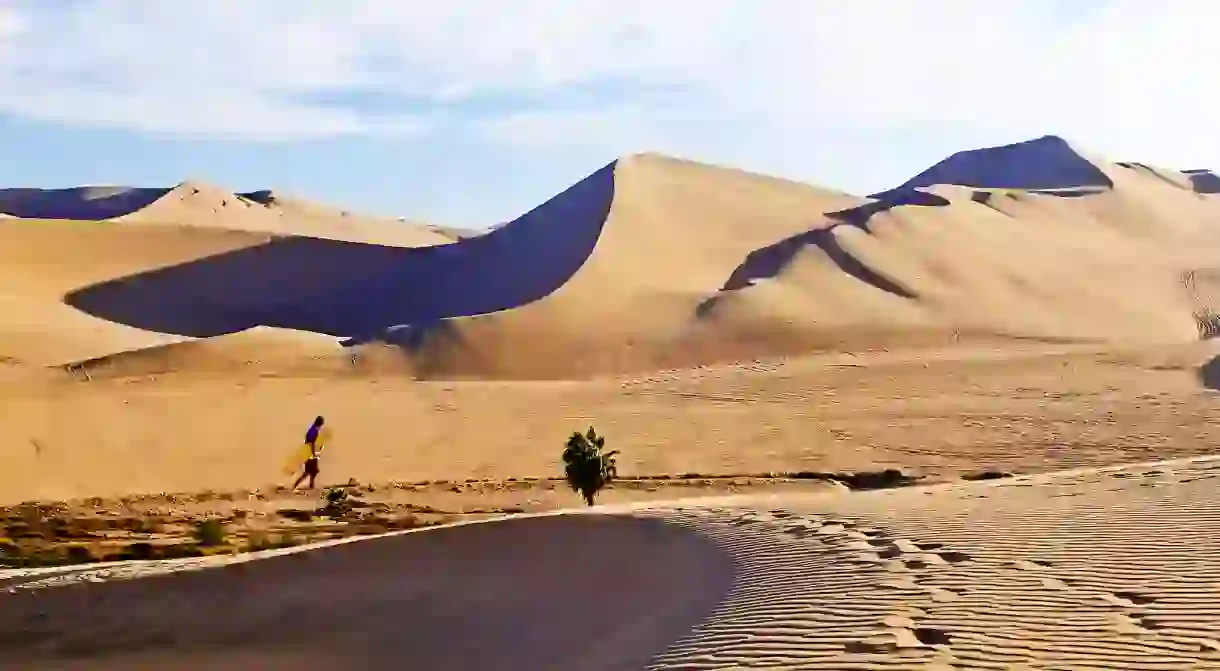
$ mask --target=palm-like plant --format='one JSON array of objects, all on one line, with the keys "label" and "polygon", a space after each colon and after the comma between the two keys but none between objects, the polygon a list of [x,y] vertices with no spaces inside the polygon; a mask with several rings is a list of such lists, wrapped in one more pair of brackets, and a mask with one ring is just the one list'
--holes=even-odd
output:
[{"label": "palm-like plant", "polygon": [[585,435],[575,431],[568,440],[563,453],[566,479],[573,491],[579,491],[589,506],[594,505],[594,498],[600,490],[617,476],[616,466],[614,458],[618,451],[604,452],[605,440],[604,436],[599,436],[591,426]]}]

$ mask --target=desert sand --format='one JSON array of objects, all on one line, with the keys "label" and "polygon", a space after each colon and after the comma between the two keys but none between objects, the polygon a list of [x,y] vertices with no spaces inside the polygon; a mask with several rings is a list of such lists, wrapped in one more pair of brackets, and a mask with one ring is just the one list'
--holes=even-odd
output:
[{"label": "desert sand", "polygon": [[1220,669],[1220,609],[1215,604],[1217,524],[1212,511],[1220,463],[1213,458],[1031,476],[988,482],[858,493],[692,499],[462,525],[229,558],[156,562],[68,571],[4,574],[11,594],[0,600],[0,660],[22,669],[285,668],[323,669],[340,662],[360,668],[393,668],[404,661],[431,669],[946,669]]},{"label": "desert sand", "polygon": [[[954,155],[896,188],[864,196],[649,153],[615,160],[523,216],[477,235],[347,212],[269,191],[234,193],[192,181],[161,189],[0,190],[0,343],[0,505],[126,517],[210,515],[259,520],[291,502],[282,465],[312,416],[324,413],[336,436],[323,461],[322,484],[368,483],[373,493],[413,484],[377,505],[429,511],[428,524],[523,509],[528,515],[249,554],[12,572],[0,606],[0,660],[17,668],[317,668],[342,661],[357,668],[656,669],[1220,668],[1220,615],[1206,605],[1220,569],[1210,527],[1212,461],[1172,461],[1217,453],[1220,309],[1220,179],[1211,171],[1108,162],[1053,136]],[[555,513],[579,498],[551,484],[564,438],[592,424],[609,439],[625,482],[604,492],[605,507]],[[828,488],[818,474],[862,474],[888,469],[919,485],[875,492]],[[120,616],[107,626],[92,616],[99,604]]]}]

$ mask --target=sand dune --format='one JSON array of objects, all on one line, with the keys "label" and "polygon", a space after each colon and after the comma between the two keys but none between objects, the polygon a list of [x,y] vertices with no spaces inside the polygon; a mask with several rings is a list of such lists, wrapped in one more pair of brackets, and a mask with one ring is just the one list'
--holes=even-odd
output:
[{"label": "sand dune", "polygon": [[[675,344],[698,303],[750,249],[803,229],[819,212],[861,202],[858,198],[791,182],[645,154],[612,163],[513,223],[457,244],[407,250],[351,245],[341,247],[297,240],[236,252],[131,278],[92,286],[72,293],[68,303],[93,315],[155,331],[206,338],[259,324],[319,332],[361,340],[378,337],[394,326],[407,325],[427,333],[413,338],[423,343],[425,365],[437,372],[488,375],[556,375],[611,369],[656,358],[659,346]],[[438,326],[445,320],[490,313],[495,316]],[[237,294],[231,287],[237,283],[261,289]],[[632,321],[610,321],[609,316],[631,313]]]},{"label": "sand dune", "polygon": [[[64,303],[64,295],[80,287],[239,250],[258,256],[264,248],[274,244],[334,245],[348,239],[376,243],[381,250],[452,242],[451,235],[416,224],[364,218],[308,202],[261,193],[262,203],[205,185],[187,182],[171,189],[137,189],[113,187],[85,187],[61,190],[17,189],[0,190],[0,206],[15,214],[0,223],[0,304],[12,318],[0,325],[0,354],[17,360],[44,365],[66,365],[192,339],[185,335],[152,331],[87,314]],[[170,304],[190,310],[200,308],[199,289],[166,298]],[[259,359],[283,359],[295,349],[278,351],[275,339],[261,339],[267,344]],[[297,269],[304,275],[319,275],[318,269],[305,265]],[[246,276],[228,290],[240,295]],[[251,342],[225,339],[249,351]],[[275,282],[267,273],[253,281]],[[182,357],[176,361],[203,361],[198,357]]]},{"label": "sand dune", "polygon": [[[996,337],[1145,344],[1188,342],[1207,334],[1218,306],[1189,279],[1209,276],[1220,241],[1220,204],[1206,195],[1206,171],[1181,172],[1135,163],[1109,163],[1082,152],[1060,138],[1050,136],[1014,145],[960,152],[871,201],[778,179],[647,154],[624,158],[599,170],[550,201],[512,222],[458,243],[409,249],[294,238],[85,287],[69,294],[68,304],[99,318],[146,330],[192,337],[211,337],[260,325],[329,334],[354,347],[373,341],[399,346],[405,360],[393,368],[425,376],[560,378],[834,349],[927,344]],[[389,362],[392,352],[377,344],[357,351],[357,357]],[[146,215],[171,199],[168,195],[140,212]]]},{"label": "sand dune", "polygon": [[457,237],[453,231],[417,223],[358,215],[344,210],[281,195],[268,190],[236,194],[202,182],[187,181],[172,187],[152,188],[109,186],[92,186],[61,189],[16,188],[0,189],[0,213],[14,218],[163,224],[249,231],[282,235],[300,235],[384,245],[410,247],[451,242]]},{"label": "sand dune", "polygon": [[1188,287],[1184,278],[1207,273],[1220,245],[1220,206],[1197,193],[1188,174],[1141,165],[1092,162],[1058,139],[1046,138],[1017,145],[957,154],[895,190],[875,195],[877,202],[828,214],[818,227],[752,252],[704,306],[701,315],[719,328],[764,346],[785,332],[812,344],[849,345],[851,341],[957,338],[983,333],[1052,340],[1089,340],[1125,343],[1186,342],[1201,336],[1201,318],[1217,306]]},{"label": "sand dune", "polygon": [[[190,560],[47,574],[4,574],[17,593],[0,600],[0,660],[23,669],[157,668],[172,662],[177,668],[324,668],[340,662],[375,669],[407,664],[440,669],[733,669],[763,666],[780,669],[1176,669],[1220,667],[1220,611],[1213,596],[1220,569],[1216,546],[1220,523],[1212,513],[1220,461],[1209,459],[1080,471],[972,484],[847,494],[692,500],[604,509],[584,514],[473,524],[340,544],[203,570],[189,569],[227,560]],[[102,603],[110,617],[95,617]]]}]

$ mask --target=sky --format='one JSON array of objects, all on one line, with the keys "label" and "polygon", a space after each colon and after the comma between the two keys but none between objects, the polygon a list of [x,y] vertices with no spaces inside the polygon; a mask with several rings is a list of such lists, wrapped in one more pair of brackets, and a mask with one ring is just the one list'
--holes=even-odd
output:
[{"label": "sky", "polygon": [[0,186],[63,187],[87,184],[171,185],[190,178],[237,190],[272,188],[357,211],[476,228],[514,218],[620,155],[652,151],[772,174],[862,194],[890,188],[955,151],[1056,134],[1102,156],[1179,168],[1220,167],[1220,103],[1220,87],[1212,63],[1220,6],[1212,2],[1127,0],[1029,0],[1006,3],[958,0],[444,0],[0,0]]}]

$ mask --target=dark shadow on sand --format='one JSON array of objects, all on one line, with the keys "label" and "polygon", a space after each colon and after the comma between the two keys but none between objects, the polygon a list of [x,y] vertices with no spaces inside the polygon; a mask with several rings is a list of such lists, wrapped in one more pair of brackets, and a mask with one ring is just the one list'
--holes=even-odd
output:
[{"label": "dark shadow on sand", "polygon": [[994,147],[958,152],[941,161],[892,190],[875,194],[870,197],[884,200],[891,197],[893,192],[941,184],[980,188],[1038,190],[1073,189],[1078,187],[1109,188],[1114,184],[1101,170],[1079,154],[1063,138],[1050,135],[1027,141]]},{"label": "dark shadow on sand", "polygon": [[585,263],[597,243],[614,197],[615,163],[611,163],[542,205],[505,226],[462,242],[421,248],[402,248],[302,237],[281,238],[259,245],[105,282],[71,292],[64,301],[71,306],[99,318],[147,330],[193,337],[212,337],[259,326],[281,327],[361,340],[375,336],[393,325],[434,324],[449,318],[478,315],[514,308],[543,298],[567,282]]},{"label": "dark shadow on sand", "polygon": [[0,213],[22,218],[63,219],[86,221],[96,221],[122,216],[148,206],[169,192],[171,188],[149,188],[97,187],[86,186],[63,189],[12,188],[0,189]]}]

